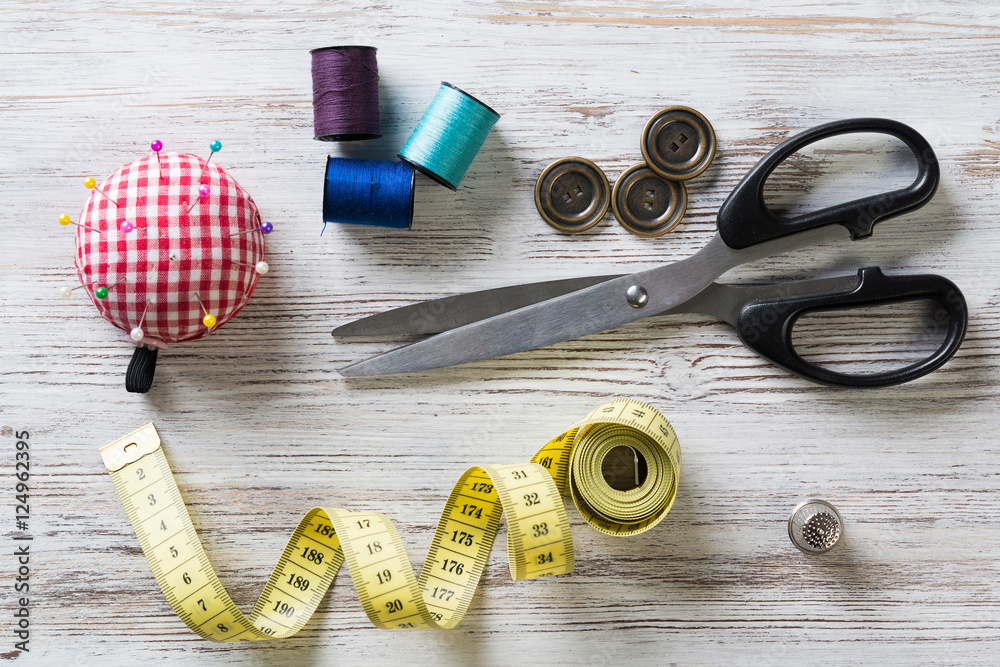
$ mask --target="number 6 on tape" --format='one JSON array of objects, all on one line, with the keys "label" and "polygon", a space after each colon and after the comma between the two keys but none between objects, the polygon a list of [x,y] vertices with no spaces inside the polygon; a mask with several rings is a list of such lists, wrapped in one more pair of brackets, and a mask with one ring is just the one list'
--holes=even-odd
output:
[{"label": "number 6 on tape", "polygon": [[[473,466],[462,475],[449,496],[420,574],[417,578],[397,531],[385,514],[315,507],[300,520],[249,617],[237,608],[215,574],[193,526],[163,452],[152,423],[102,448],[101,454],[155,578],[174,611],[197,635],[220,642],[287,638],[302,628],[314,612],[345,561],[364,609],[372,623],[381,628],[453,628],[468,609],[488,558],[502,515],[507,515],[509,568],[515,580],[572,572],[574,565],[572,537],[561,495],[570,494],[582,516],[596,529],[614,535],[633,535],[647,530],[663,519],[675,498],[680,464],[679,442],[666,419],[652,407],[633,399],[619,399],[603,404],[542,448],[528,464]],[[634,449],[647,463],[647,475],[636,487],[625,492],[611,488],[603,479],[601,465],[610,450],[622,445]]]}]

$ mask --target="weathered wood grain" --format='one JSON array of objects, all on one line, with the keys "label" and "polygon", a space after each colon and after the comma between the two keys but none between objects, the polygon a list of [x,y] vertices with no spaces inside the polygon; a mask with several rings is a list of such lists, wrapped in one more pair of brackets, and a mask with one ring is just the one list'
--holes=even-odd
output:
[{"label": "weathered wood grain", "polygon": [[[819,5],[722,0],[705,6],[671,2],[242,2],[219,8],[206,3],[59,0],[5,5],[0,11],[0,248],[0,426],[32,431],[32,652],[18,659],[40,664],[116,664],[145,661],[272,664],[347,663],[766,663],[991,664],[1000,645],[1000,569],[997,565],[1000,463],[997,436],[1000,221],[996,214],[1000,148],[1000,10],[970,1],[861,0]],[[409,376],[343,380],[334,369],[397,344],[386,340],[336,342],[331,327],[379,310],[437,296],[532,280],[632,270],[690,256],[714,233],[714,213],[744,172],[782,138],[819,122],[862,114],[895,117],[924,132],[938,153],[944,177],[933,203],[911,215],[883,223],[870,240],[802,251],[734,271],[732,280],[792,279],[852,273],[861,266],[942,273],[962,287],[972,314],[967,342],[943,369],[910,385],[863,393],[818,387],[789,376],[743,348],[729,327],[698,316],[658,318],[512,357]],[[297,518],[314,504],[381,510],[397,522],[415,563],[421,563],[450,484],[472,462],[518,462],[605,398],[634,395],[662,409],[680,435],[684,457],[678,504],[660,528],[631,540],[615,540],[589,530],[570,509],[578,555],[575,575],[542,581],[511,583],[502,547],[494,553],[470,615],[454,632],[388,633],[371,628],[347,580],[338,583],[314,620],[291,641],[250,646],[212,646],[185,629],[158,592],[97,453],[99,446],[153,420],[208,551],[235,600],[249,610]],[[217,335],[163,352],[155,386],[148,396],[128,395],[121,385],[131,346],[81,298],[63,302],[56,291],[72,280],[73,235],[54,223],[62,211],[76,216],[85,198],[82,176],[101,176],[143,153],[153,137],[172,149],[203,153],[212,138],[224,142],[218,161],[248,190],[276,229],[266,247],[271,270],[244,311]],[[589,157],[614,177],[641,158],[637,139],[647,117],[666,104],[688,104],[712,119],[721,147],[712,168],[689,184],[690,208],[679,229],[660,239],[636,239],[609,218],[579,237],[558,234],[536,216],[530,189],[545,163],[568,154]],[[475,93],[503,114],[457,194],[418,176],[415,223],[409,232],[331,226],[319,237],[324,156],[394,157],[442,78]],[[384,137],[342,147],[313,141],[308,49],[342,42],[378,45]],[[772,192],[785,207],[889,184],[908,168],[892,145],[867,154],[850,142],[832,142],[778,173]],[[810,350],[830,361],[868,350],[890,359],[915,349],[883,345],[914,330],[911,310],[877,320],[833,315],[811,329]],[[804,558],[789,543],[783,522],[796,501],[813,493],[834,501],[847,521],[845,544],[825,558]],[[13,564],[0,558],[4,610],[12,608]],[[11,545],[14,501],[10,492],[4,539]],[[13,649],[5,611],[0,655]],[[12,469],[13,438],[0,435]]]}]

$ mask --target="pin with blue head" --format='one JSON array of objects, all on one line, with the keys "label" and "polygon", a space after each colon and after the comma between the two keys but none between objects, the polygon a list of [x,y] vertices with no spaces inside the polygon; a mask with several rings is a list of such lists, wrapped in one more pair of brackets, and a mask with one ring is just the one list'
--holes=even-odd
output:
[{"label": "pin with blue head", "polygon": [[202,168],[202,169],[196,182],[200,182],[202,176],[207,168],[210,161],[216,152],[221,151],[222,145],[220,141],[214,139],[209,146],[210,150],[210,154]]},{"label": "pin with blue head", "polygon": [[268,222],[263,222],[260,226],[252,229],[236,232],[229,235],[231,237],[254,232],[259,231],[265,235],[269,234],[273,231],[273,227],[272,223]]}]

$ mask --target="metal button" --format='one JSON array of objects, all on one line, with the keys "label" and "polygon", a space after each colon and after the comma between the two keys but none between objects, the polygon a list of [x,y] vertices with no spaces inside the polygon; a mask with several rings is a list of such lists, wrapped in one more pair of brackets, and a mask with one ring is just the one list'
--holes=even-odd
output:
[{"label": "metal button", "polygon": [[684,184],[666,179],[652,171],[646,164],[638,164],[629,168],[617,179],[612,192],[612,209],[619,223],[629,231],[640,236],[652,237],[661,235],[671,230],[679,223],[685,212],[687,203],[687,194]]},{"label": "metal button", "polygon": [[644,127],[641,142],[642,153],[648,165],[659,175],[672,180],[685,180],[695,177],[706,169],[714,157],[716,149],[716,139],[713,127],[704,116],[693,109],[682,106],[673,106],[662,109],[651,117]]},{"label": "metal button", "polygon": [[610,203],[610,185],[603,171],[591,161],[578,157],[566,157],[549,164],[538,177],[535,188],[535,204],[542,218],[558,230],[566,232],[579,232],[593,227],[605,216]]}]

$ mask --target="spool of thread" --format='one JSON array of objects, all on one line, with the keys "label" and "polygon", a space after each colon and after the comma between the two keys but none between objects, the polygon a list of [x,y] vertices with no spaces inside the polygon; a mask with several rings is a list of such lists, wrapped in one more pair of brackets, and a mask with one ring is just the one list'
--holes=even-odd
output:
[{"label": "spool of thread", "polygon": [[367,46],[335,46],[314,49],[310,52],[312,56],[314,123],[315,139],[325,141],[346,141],[381,137],[380,126],[378,84],[379,79],[376,58],[376,48]]},{"label": "spool of thread", "polygon": [[500,117],[496,111],[460,89],[443,81],[438,91],[399,154],[401,158],[429,177],[455,191],[471,163],[481,148],[489,132]]},{"label": "spool of thread", "polygon": [[414,172],[411,166],[403,162],[393,161],[379,161],[328,157],[324,190],[323,213],[324,222],[369,225],[407,229],[412,221]]}]

